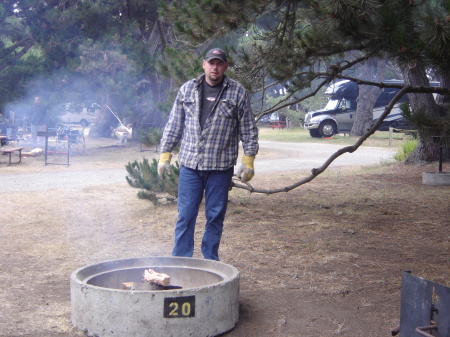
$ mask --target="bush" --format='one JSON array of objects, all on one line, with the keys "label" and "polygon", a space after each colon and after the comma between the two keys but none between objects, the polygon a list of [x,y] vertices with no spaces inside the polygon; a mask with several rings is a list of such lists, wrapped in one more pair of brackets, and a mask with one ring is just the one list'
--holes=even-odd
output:
[{"label": "bush", "polygon": [[[137,136],[141,144],[145,146],[150,148],[150,147],[154,146],[157,148],[160,143],[161,139],[163,135],[163,130],[154,128],[149,128],[144,130],[140,130],[137,132]],[[179,144],[170,152],[174,153],[178,153],[179,151]]]},{"label": "bush", "polygon": [[411,139],[404,142],[394,156],[394,159],[398,161],[402,161],[406,160],[406,159],[410,153],[414,151],[417,145],[417,140],[415,139]]},{"label": "bush", "polygon": [[175,161],[175,165],[171,165],[169,174],[166,175],[165,179],[161,179],[158,174],[158,161],[153,158],[151,165],[148,160],[144,158],[142,163],[135,162],[126,164],[126,169],[129,175],[126,179],[130,186],[141,189],[136,196],[141,199],[147,199],[157,205],[160,200],[164,200],[172,202],[177,199],[178,189],[179,163]]},{"label": "bush", "polygon": [[148,147],[157,146],[159,145],[163,132],[162,130],[153,128],[148,128],[150,129],[143,130],[139,130],[137,134],[137,136],[140,142],[144,145]]}]

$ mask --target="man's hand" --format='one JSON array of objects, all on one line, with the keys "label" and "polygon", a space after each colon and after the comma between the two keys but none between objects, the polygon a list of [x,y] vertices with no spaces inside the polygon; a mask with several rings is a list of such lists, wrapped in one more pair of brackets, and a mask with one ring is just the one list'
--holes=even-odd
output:
[{"label": "man's hand", "polygon": [[254,174],[254,162],[255,156],[248,156],[244,155],[242,160],[242,164],[237,173],[237,177],[244,183],[249,181],[253,178]]},{"label": "man's hand", "polygon": [[170,163],[172,156],[173,155],[169,152],[165,152],[160,154],[160,158],[158,164],[158,174],[161,179],[163,179],[165,178],[165,174],[170,171]]}]

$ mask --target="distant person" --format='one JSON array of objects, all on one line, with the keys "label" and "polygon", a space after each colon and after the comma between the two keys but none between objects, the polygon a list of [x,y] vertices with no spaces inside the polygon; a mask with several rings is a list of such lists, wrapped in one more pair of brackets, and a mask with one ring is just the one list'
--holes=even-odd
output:
[{"label": "distant person", "polygon": [[170,166],[171,152],[180,141],[179,161],[181,165],[179,173],[178,198],[178,218],[175,229],[173,256],[193,257],[195,226],[200,204],[205,194],[206,224],[201,246],[204,259],[219,260],[218,250],[221,238],[231,182],[238,154],[240,140],[244,150],[243,162],[237,174],[243,182],[249,181],[254,175],[253,161],[258,151],[258,133],[248,94],[241,84],[224,75],[228,67],[227,56],[223,50],[215,48],[207,52],[203,62],[204,74],[183,84],[177,95],[161,140],[158,172],[162,178]]},{"label": "distant person", "polygon": [[119,138],[121,144],[125,144],[127,141],[132,139],[132,124],[127,124],[127,126],[126,126],[122,124],[117,128],[113,128],[112,125],[110,128],[112,132],[112,135],[117,137],[118,138]]},{"label": "distant person", "polygon": [[46,131],[46,124],[45,126],[46,118],[46,113],[45,109],[42,105],[40,97],[34,97],[34,104],[31,109],[30,117],[31,131],[33,145],[38,145],[39,140],[37,136],[37,132],[42,131]]}]

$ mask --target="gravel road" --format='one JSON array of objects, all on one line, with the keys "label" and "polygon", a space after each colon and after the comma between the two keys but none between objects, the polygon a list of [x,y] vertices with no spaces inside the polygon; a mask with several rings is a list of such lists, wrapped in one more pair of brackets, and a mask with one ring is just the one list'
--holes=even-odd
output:
[{"label": "gravel road", "polygon": [[[44,166],[42,172],[22,174],[4,174],[0,166],[0,178],[1,194],[16,191],[34,191],[69,188],[82,188],[88,186],[96,186],[121,183],[125,183],[126,172],[123,166],[119,168],[79,170],[72,166],[68,169],[64,165],[64,169],[57,172],[46,172]],[[260,141],[260,150],[255,163],[256,174],[267,174],[273,172],[299,170],[316,168],[322,165],[331,155],[343,146],[338,145],[314,143],[288,143],[265,141]],[[335,160],[329,167],[374,165],[393,160],[394,148],[361,147],[352,154],[347,153]]]},{"label": "gravel road", "polygon": [[[278,171],[289,171],[316,168],[320,166],[334,153],[344,146],[337,145],[316,143],[288,143],[264,141],[260,141],[260,154],[270,150],[278,152],[282,158],[276,159],[262,159],[257,157],[255,164],[257,173],[268,173]],[[329,167],[346,166],[360,166],[380,164],[382,162],[392,161],[394,153],[396,152],[396,148],[365,147],[361,147],[353,153],[346,153],[337,158]]]}]

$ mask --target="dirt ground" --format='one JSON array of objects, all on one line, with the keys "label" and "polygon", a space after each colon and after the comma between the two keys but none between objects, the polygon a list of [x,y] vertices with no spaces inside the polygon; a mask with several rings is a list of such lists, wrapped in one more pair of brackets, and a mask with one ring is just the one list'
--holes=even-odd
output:
[{"label": "dirt ground", "polygon": [[[367,337],[390,336],[390,330],[398,324],[402,271],[409,270],[414,274],[450,287],[450,187],[422,185],[422,172],[437,171],[437,163],[424,166],[406,166],[400,163],[378,165],[360,168],[331,168],[312,182],[288,193],[272,195],[251,194],[242,190],[232,189],[220,253],[222,262],[235,266],[240,272],[240,323],[225,336],[362,336]],[[25,158],[21,164],[7,167],[5,163],[6,157],[0,158],[0,175],[19,181],[21,175],[45,173],[71,172],[75,175],[84,170],[105,170],[123,167],[123,183],[59,187],[37,190],[1,191],[0,222],[1,231],[0,294],[0,336],[61,337],[87,336],[84,332],[75,329],[70,322],[70,289],[69,280],[71,272],[86,265],[116,259],[150,256],[167,256],[171,253],[176,205],[155,206],[136,197],[137,190],[129,187],[125,180],[127,162],[157,156],[154,151],[140,152],[138,145],[88,140],[86,155],[73,153],[70,166],[58,165],[43,166],[43,157]],[[291,171],[257,175],[252,182],[255,186],[278,187],[290,184],[308,175],[310,171]],[[196,235],[196,257],[202,257],[199,251],[204,215],[200,213]],[[450,171],[447,163],[443,170]]]}]

